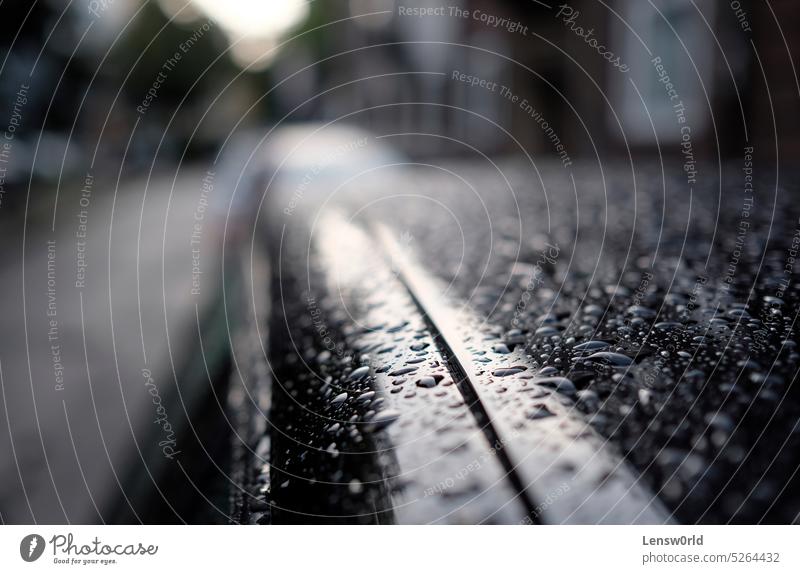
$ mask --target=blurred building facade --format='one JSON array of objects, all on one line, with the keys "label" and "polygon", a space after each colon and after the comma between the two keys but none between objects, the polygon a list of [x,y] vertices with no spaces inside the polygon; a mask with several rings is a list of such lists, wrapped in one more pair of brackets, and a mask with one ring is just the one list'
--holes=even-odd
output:
[{"label": "blurred building facade", "polygon": [[[555,154],[560,144],[572,158],[619,157],[635,152],[655,157],[659,149],[681,142],[674,109],[651,61],[659,57],[686,108],[699,161],[739,155],[746,140],[755,144],[762,154],[791,159],[800,147],[800,119],[794,112],[800,93],[794,56],[800,52],[799,16],[793,0],[701,2],[686,0],[618,1],[576,0],[558,5],[534,1],[451,0],[444,5],[421,0],[318,0],[311,3],[304,21],[287,32],[270,51],[268,65],[245,70],[230,49],[230,37],[196,6],[171,1],[114,3],[98,18],[81,7],[46,1],[4,5],[7,33],[0,40],[5,59],[0,97],[7,125],[22,87],[26,114],[16,134],[13,167],[6,182],[24,181],[29,174],[48,179],[83,170],[82,163],[96,153],[118,162],[127,149],[126,162],[150,162],[155,151],[167,159],[214,150],[233,130],[302,120],[346,121],[382,134],[433,134],[429,137],[395,137],[393,143],[412,156],[465,153],[470,145],[490,154],[520,153]],[[129,144],[128,140],[138,117],[136,110],[171,52],[208,21],[211,27],[163,84]],[[629,69],[624,72],[597,51],[600,44]],[[453,78],[455,73],[478,79],[486,88]],[[33,161],[37,148],[42,156],[63,158],[63,162]],[[423,16],[408,14],[424,7],[443,11]]]},{"label": "blurred building facade", "polygon": [[[636,153],[655,156],[659,148],[682,140],[672,105],[652,61],[658,57],[666,69],[692,127],[693,144],[699,159],[713,161],[740,153],[745,141],[756,142],[764,154],[775,154],[773,114],[781,117],[780,144],[784,156],[794,152],[800,142],[800,127],[792,111],[800,94],[791,55],[800,53],[797,13],[790,0],[767,3],[742,1],[693,3],[688,0],[621,1],[575,0],[561,5],[536,2],[490,2],[486,0],[454,0],[443,6],[445,13],[421,17],[402,15],[399,11],[434,6],[426,1],[353,0],[348,2],[315,3],[303,33],[310,36],[287,47],[270,72],[275,81],[285,81],[277,92],[280,108],[296,118],[346,119],[381,133],[435,133],[469,142],[490,153],[514,152],[520,145],[534,153],[553,153],[552,137],[518,100],[515,105],[498,92],[452,80],[455,70],[504,87],[533,106],[574,157]],[[405,150],[413,155],[463,152],[463,145],[431,137],[428,146],[411,137]],[[629,70],[622,72],[597,52],[596,44],[612,52]],[[525,29],[495,25],[504,19]]]}]

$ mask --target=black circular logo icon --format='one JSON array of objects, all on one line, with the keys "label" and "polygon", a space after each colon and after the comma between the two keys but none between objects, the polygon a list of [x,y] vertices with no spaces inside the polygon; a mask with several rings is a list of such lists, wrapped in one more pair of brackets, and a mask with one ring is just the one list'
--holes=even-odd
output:
[{"label": "black circular logo icon", "polygon": [[20,544],[20,554],[23,560],[27,562],[32,562],[41,557],[45,549],[45,539],[41,536],[37,534],[29,534],[23,538]]}]

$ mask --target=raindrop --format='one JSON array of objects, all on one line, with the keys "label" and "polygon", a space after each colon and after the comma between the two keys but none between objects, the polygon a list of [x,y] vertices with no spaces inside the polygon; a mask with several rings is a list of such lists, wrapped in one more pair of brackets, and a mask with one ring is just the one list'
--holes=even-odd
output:
[{"label": "raindrop", "polygon": [[559,331],[555,328],[550,326],[544,326],[537,329],[534,334],[537,336],[549,336],[558,335]]},{"label": "raindrop", "polygon": [[598,352],[587,357],[587,360],[594,360],[603,362],[615,366],[627,366],[632,364],[632,359],[622,354],[611,352]]},{"label": "raindrop", "polygon": [[371,421],[371,429],[376,431],[387,427],[393,423],[399,418],[401,413],[394,409],[387,409],[382,411],[381,411],[374,416]]},{"label": "raindrop", "polygon": [[357,381],[362,379],[369,374],[369,366],[363,366],[356,369],[349,375],[348,380],[353,381]]},{"label": "raindrop", "polygon": [[414,373],[417,369],[417,367],[405,367],[389,372],[389,376],[399,376],[407,374]]},{"label": "raindrop", "polygon": [[500,377],[504,377],[514,375],[527,370],[527,368],[523,366],[513,366],[509,367],[497,369],[491,373],[495,376]]},{"label": "raindrop", "polygon": [[433,376],[424,376],[420,378],[414,383],[419,387],[426,388],[431,388],[436,386],[438,382]]},{"label": "raindrop", "polygon": [[535,420],[546,418],[553,416],[555,416],[553,412],[549,410],[547,406],[543,404],[538,404],[540,405],[535,405],[534,409],[530,411],[526,415],[528,419]]},{"label": "raindrop", "polygon": [[603,341],[593,340],[575,346],[574,349],[575,350],[583,352],[584,351],[595,351],[609,347],[609,343]]},{"label": "raindrop", "polygon": [[570,379],[563,377],[547,377],[549,378],[534,379],[534,383],[535,383],[546,388],[551,388],[560,393],[570,395],[575,394],[576,388],[574,384]]}]

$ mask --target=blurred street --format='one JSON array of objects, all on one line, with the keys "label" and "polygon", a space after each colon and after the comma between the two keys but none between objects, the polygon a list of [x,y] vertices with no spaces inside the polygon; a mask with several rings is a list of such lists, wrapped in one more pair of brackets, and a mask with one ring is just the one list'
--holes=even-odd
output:
[{"label": "blurred street", "polygon": [[[115,515],[136,519],[146,509],[129,507],[127,497],[141,496],[131,482],[131,470],[143,467],[142,481],[162,474],[169,463],[171,473],[181,472],[173,456],[183,448],[175,439],[185,432],[188,411],[212,389],[208,377],[187,378],[180,370],[188,352],[213,374],[226,359],[219,357],[222,341],[212,342],[207,357],[195,357],[199,319],[207,306],[219,302],[220,242],[213,237],[221,231],[211,217],[201,221],[199,247],[202,273],[198,289],[193,290],[191,239],[197,213],[209,210],[202,205],[204,172],[192,168],[176,177],[157,173],[149,180],[141,176],[118,187],[113,174],[99,175],[84,183],[63,186],[54,234],[50,229],[51,217],[41,218],[23,234],[23,221],[16,227],[4,226],[2,314],[10,336],[0,350],[3,379],[2,426],[11,432],[3,437],[0,473],[4,484],[0,506],[7,521],[96,523]],[[37,213],[52,215],[51,203]]]}]

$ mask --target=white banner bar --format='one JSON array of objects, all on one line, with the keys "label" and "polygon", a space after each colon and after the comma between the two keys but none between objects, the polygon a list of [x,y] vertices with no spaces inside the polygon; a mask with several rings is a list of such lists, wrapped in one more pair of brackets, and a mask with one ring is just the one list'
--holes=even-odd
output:
[{"label": "white banner bar", "polygon": [[263,571],[319,573],[344,572],[350,574],[401,573],[442,568],[450,572],[469,573],[542,571],[549,567],[551,572],[681,572],[800,572],[797,526],[705,526],[697,527],[577,526],[543,527],[530,526],[464,527],[404,526],[292,526],[5,526],[0,529],[0,562],[3,572],[91,571],[118,572],[166,572],[189,567],[201,572],[223,572],[237,574],[257,568]]}]

